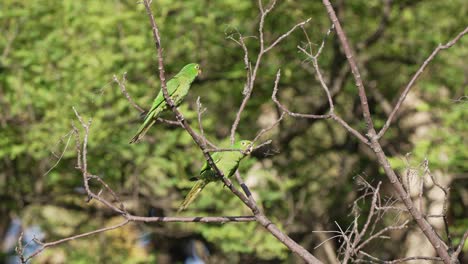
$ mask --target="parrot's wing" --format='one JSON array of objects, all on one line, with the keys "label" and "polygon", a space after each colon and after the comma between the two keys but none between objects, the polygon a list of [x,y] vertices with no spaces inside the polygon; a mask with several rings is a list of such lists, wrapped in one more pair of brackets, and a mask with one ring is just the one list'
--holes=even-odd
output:
[{"label": "parrot's wing", "polygon": [[[149,116],[164,103],[165,103],[165,99],[163,94],[162,87],[161,89],[157,96],[154,100],[152,106],[150,110],[146,116],[145,119]],[[167,90],[170,97],[177,91],[180,85],[180,83],[177,76],[175,76],[175,77],[168,81],[167,84]]]},{"label": "parrot's wing", "polygon": [[[146,133],[151,126],[155,123],[155,119],[159,114],[159,113],[163,111],[165,107],[165,101],[163,93],[161,88],[161,90],[153,102],[153,104],[150,110],[146,115],[143,124],[139,128],[135,136],[131,139],[130,143],[134,143],[139,141]],[[179,89],[180,83],[176,76],[167,82],[167,90],[170,97]]]},{"label": "parrot's wing", "polygon": [[[221,161],[222,155],[221,156],[220,152],[216,152],[210,156],[212,157],[212,158],[215,164],[217,164]],[[206,161],[200,171],[200,175],[201,174],[206,171],[211,169],[210,165],[209,165],[208,161]]]},{"label": "parrot's wing", "polygon": [[223,157],[217,164],[218,168],[223,171],[226,177],[230,177],[234,174],[238,167],[241,159],[244,157],[244,154],[239,151],[228,151],[230,152],[225,152],[223,153]]}]

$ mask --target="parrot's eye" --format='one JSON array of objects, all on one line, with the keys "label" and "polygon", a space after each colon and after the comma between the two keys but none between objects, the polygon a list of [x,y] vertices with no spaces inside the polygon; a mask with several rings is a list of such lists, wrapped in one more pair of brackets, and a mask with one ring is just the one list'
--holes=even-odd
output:
[{"label": "parrot's eye", "polygon": [[196,65],[195,68],[198,69],[199,69],[199,65]]}]

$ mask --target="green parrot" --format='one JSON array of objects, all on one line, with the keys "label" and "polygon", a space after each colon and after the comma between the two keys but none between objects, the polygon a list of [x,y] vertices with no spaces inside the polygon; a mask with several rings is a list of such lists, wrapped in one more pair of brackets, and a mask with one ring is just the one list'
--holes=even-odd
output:
[{"label": "green parrot", "polygon": [[[230,146],[230,148],[235,149],[239,149],[240,151],[234,151],[216,152],[211,155],[212,158],[219,170],[221,170],[226,177],[230,177],[234,174],[238,167],[241,160],[247,155],[251,152],[253,146],[251,141],[245,140],[241,140]],[[199,176],[192,178],[197,181],[189,192],[177,211],[179,212],[187,208],[190,203],[192,203],[199,194],[208,183],[219,180],[214,170],[209,166],[207,161],[201,169]]]},{"label": "green parrot", "polygon": [[[177,107],[181,103],[188,93],[190,88],[191,84],[195,79],[201,72],[200,66],[195,63],[190,63],[182,68],[182,70],[170,80],[167,83],[167,90],[169,95]],[[134,143],[139,141],[146,133],[150,127],[154,124],[159,114],[167,108],[166,102],[164,98],[162,89],[154,100],[152,107],[146,115],[143,123],[139,128],[135,136],[131,139],[130,143]]]}]

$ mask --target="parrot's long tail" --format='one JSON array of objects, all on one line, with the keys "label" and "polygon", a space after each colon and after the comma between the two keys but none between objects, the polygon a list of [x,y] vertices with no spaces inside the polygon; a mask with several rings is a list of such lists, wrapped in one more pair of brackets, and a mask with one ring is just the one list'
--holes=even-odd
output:
[{"label": "parrot's long tail", "polygon": [[151,126],[155,123],[155,120],[151,120],[153,121],[146,123],[146,122],[141,126],[140,127],[138,131],[135,136],[131,139],[130,144],[138,142],[147,132]]},{"label": "parrot's long tail", "polygon": [[198,180],[187,195],[182,203],[179,207],[178,212],[180,212],[186,209],[196,198],[204,188],[209,182],[209,181],[202,180]]},{"label": "parrot's long tail", "polygon": [[147,132],[151,126],[155,123],[155,118],[159,113],[155,111],[151,112],[149,112],[146,116],[144,122],[139,128],[135,136],[131,139],[130,144],[138,142]]}]

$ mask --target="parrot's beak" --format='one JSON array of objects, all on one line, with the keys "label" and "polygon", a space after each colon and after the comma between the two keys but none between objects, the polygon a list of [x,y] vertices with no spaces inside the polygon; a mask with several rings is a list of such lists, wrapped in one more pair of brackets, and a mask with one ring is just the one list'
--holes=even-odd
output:
[{"label": "parrot's beak", "polygon": [[200,67],[198,70],[198,75],[201,75],[202,73],[202,71]]},{"label": "parrot's beak", "polygon": [[247,148],[246,153],[248,155],[253,151],[254,147],[253,143]]}]

